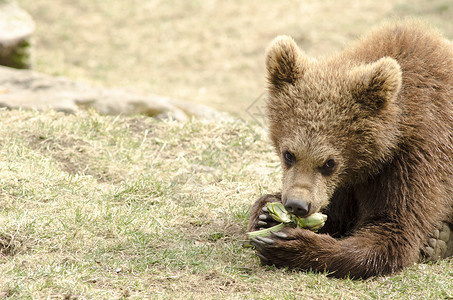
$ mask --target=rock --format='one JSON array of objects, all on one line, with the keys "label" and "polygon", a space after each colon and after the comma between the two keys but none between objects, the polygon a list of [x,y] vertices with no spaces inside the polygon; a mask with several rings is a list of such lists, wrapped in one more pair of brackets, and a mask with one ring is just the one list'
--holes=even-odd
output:
[{"label": "rock", "polygon": [[202,115],[204,119],[213,119],[211,120],[220,119],[224,119],[226,115],[220,114],[218,113],[220,112],[210,107],[205,105],[199,104],[194,105],[194,104],[190,102],[173,99],[168,99],[168,101],[172,104],[176,106],[187,114],[187,115],[197,117],[195,118],[200,118]]},{"label": "rock", "polygon": [[112,115],[134,115],[139,114],[162,118],[172,118],[176,120],[186,120],[191,117],[209,120],[220,120],[231,119],[230,115],[218,111],[207,106],[154,95],[146,95],[134,92],[118,89],[98,87],[64,78],[45,75],[29,70],[18,70],[0,66],[0,107],[6,107],[10,109],[25,108],[42,110],[50,108],[68,113],[74,113],[80,110],[86,110],[93,109],[101,114]]},{"label": "rock", "polygon": [[29,14],[20,8],[16,3],[5,0],[0,0],[0,65],[23,69],[31,68],[32,64],[32,59],[31,38],[35,28],[35,24]]},{"label": "rock", "polygon": [[[146,95],[125,90],[97,87],[63,78],[52,77],[30,71],[21,71],[0,67],[0,107],[15,108],[29,108],[41,110],[50,108],[68,113],[74,113],[80,110],[93,109],[101,114],[114,115],[120,114],[127,115],[133,115],[138,114],[162,118],[170,118],[178,120],[186,120],[191,117],[213,120],[227,119],[231,118],[228,114],[220,112],[207,106],[154,95]],[[30,39],[35,27],[33,20],[27,13],[19,8],[17,4],[8,0],[0,0],[0,65],[21,69],[31,68],[32,64],[31,45]]]},{"label": "rock", "polygon": [[[85,94],[80,94],[78,97],[73,99],[78,108],[86,110],[93,109],[101,114],[110,115],[116,115],[120,114],[127,115],[134,115],[138,114],[162,118],[172,118],[180,121],[187,120],[188,118],[187,114],[182,110],[174,105],[166,98],[158,96],[140,95],[118,89],[99,89],[93,90],[89,89],[85,89]],[[89,94],[94,91],[94,95]]]}]

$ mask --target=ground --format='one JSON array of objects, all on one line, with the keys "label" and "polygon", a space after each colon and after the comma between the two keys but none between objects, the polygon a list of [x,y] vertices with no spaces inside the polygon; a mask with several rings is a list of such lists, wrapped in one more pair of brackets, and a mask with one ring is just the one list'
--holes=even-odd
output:
[{"label": "ground", "polygon": [[33,298],[80,299],[156,298],[161,299],[208,299],[212,298],[243,299],[286,299],[302,298],[325,299],[381,299],[393,298],[434,299],[453,297],[453,261],[445,260],[435,264],[417,264],[396,275],[365,281],[337,280],[321,274],[297,272],[260,266],[253,250],[242,248],[250,206],[259,195],[277,190],[280,184],[279,162],[273,152],[261,127],[240,122],[182,122],[158,121],[144,117],[105,117],[94,114],[66,115],[54,112],[0,111],[0,274],[0,297],[9,296],[13,299]]}]

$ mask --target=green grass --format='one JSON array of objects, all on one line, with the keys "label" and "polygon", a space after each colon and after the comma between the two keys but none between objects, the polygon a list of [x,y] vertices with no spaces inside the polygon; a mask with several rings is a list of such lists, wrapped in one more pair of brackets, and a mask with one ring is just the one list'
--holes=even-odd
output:
[{"label": "green grass", "polygon": [[287,299],[302,298],[325,299],[358,299],[419,298],[442,299],[453,297],[453,261],[445,260],[435,264],[417,264],[397,275],[364,281],[343,280],[328,278],[323,274],[290,271],[260,266],[252,250],[242,248],[250,205],[260,194],[278,190],[280,173],[277,160],[262,128],[241,121],[220,123],[193,121],[187,122],[159,121],[142,117],[105,117],[92,113],[69,115],[52,112],[0,111],[0,250],[0,296],[21,299],[63,298],[68,299],[143,299],[219,299]]}]

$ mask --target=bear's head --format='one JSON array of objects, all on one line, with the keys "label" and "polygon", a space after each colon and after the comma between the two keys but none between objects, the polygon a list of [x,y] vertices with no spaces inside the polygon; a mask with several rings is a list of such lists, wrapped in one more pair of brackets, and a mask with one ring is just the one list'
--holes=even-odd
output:
[{"label": "bear's head", "polygon": [[273,41],[266,53],[266,63],[268,79],[268,98],[267,109],[270,137],[282,162],[283,170],[282,201],[288,209],[301,216],[317,212],[329,204],[329,200],[338,188],[359,184],[367,180],[378,173],[386,161],[390,160],[398,144],[400,129],[401,108],[398,102],[402,81],[402,74],[400,66],[397,61],[389,57],[384,57],[374,62],[361,63],[340,55],[330,59],[313,60],[307,57],[289,36],[280,36]]}]

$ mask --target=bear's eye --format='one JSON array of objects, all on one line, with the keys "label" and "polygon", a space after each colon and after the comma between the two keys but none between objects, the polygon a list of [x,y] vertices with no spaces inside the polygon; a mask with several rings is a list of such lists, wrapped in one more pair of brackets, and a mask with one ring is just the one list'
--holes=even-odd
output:
[{"label": "bear's eye", "polygon": [[334,159],[328,159],[322,166],[320,169],[322,175],[327,176],[332,174],[337,164]]},{"label": "bear's eye", "polygon": [[295,164],[296,160],[295,155],[288,151],[285,151],[283,154],[284,160],[287,166],[291,166]]}]

